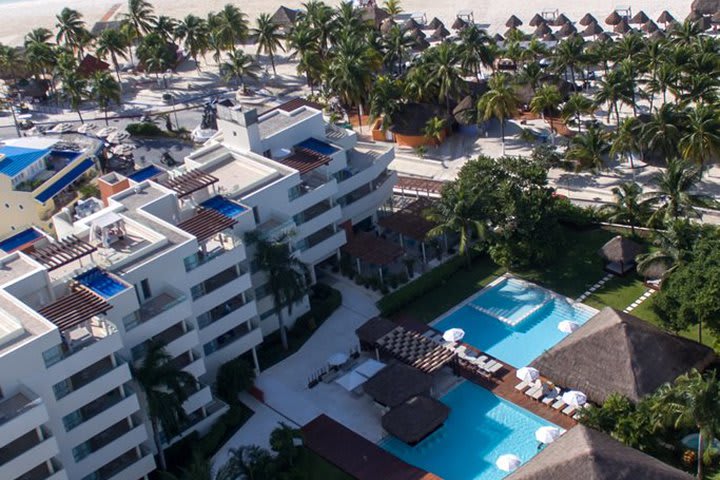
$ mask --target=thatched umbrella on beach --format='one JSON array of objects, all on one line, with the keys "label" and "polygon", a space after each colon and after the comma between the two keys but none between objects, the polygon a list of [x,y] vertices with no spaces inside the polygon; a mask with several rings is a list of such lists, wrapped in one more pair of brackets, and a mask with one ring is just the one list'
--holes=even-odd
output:
[{"label": "thatched umbrella on beach", "polygon": [[522,33],[519,29],[514,27],[511,27],[506,30],[505,35],[504,33],[505,38],[514,37],[512,38],[517,38],[518,32]]},{"label": "thatched umbrella on beach", "polygon": [[392,28],[392,27],[396,25],[396,22],[391,18],[387,18],[381,23],[380,30],[382,34],[388,34]]},{"label": "thatched umbrella on beach", "polygon": [[544,17],[543,17],[538,13],[536,13],[532,18],[529,23],[530,26],[536,27],[547,22]]},{"label": "thatched umbrella on beach", "polygon": [[626,34],[632,30],[626,18],[622,18],[620,22],[616,25],[614,26],[613,30],[615,33],[622,34]]},{"label": "thatched umbrella on beach", "polygon": [[516,28],[522,25],[523,23],[517,16],[513,15],[506,21],[505,25],[506,27],[511,28]]},{"label": "thatched umbrella on beach", "polygon": [[720,11],[719,11],[715,13],[710,17],[711,22],[713,25],[717,25],[720,24]]},{"label": "thatched umbrella on beach", "polygon": [[688,21],[693,22],[698,20],[702,18],[703,16],[701,13],[695,10],[691,10],[691,11],[688,15],[685,20]]},{"label": "thatched umbrella on beach", "polygon": [[653,40],[659,40],[664,39],[666,35],[665,34],[662,30],[657,30],[650,35],[650,38]]},{"label": "thatched umbrella on beach", "polygon": [[448,35],[449,37],[450,33],[444,26],[440,26],[432,33],[431,37],[433,40],[437,40],[439,41],[445,39]]},{"label": "thatched umbrella on beach", "polygon": [[619,13],[615,10],[606,18],[605,22],[606,24],[614,26],[618,24],[622,21],[623,17],[619,15]]},{"label": "thatched umbrella on beach", "polygon": [[428,49],[426,48],[430,48],[430,44],[426,39],[422,38],[418,38],[415,42],[413,48],[414,50],[418,51],[422,51]]},{"label": "thatched umbrella on beach", "polygon": [[504,38],[501,34],[497,33],[493,36],[493,40],[497,43],[499,43],[504,42],[505,39]]},{"label": "thatched umbrella on beach", "polygon": [[640,29],[646,33],[651,34],[659,30],[659,28],[656,23],[651,20],[650,20],[644,24]]},{"label": "thatched umbrella on beach", "polygon": [[562,26],[571,22],[568,17],[561,13],[561,14],[557,16],[553,22],[552,22],[554,26]]},{"label": "thatched umbrella on beach", "polygon": [[614,40],[613,39],[608,32],[603,32],[599,34],[598,34],[595,41],[602,43],[608,42],[612,42]]},{"label": "thatched umbrella on beach", "polygon": [[408,31],[413,30],[420,29],[421,25],[416,21],[412,18],[407,19],[402,25],[403,32],[404,31]]},{"label": "thatched umbrella on beach", "polygon": [[631,18],[629,22],[631,24],[644,24],[650,20],[648,16],[644,13],[645,12],[641,10],[636,13],[636,15]]},{"label": "thatched umbrella on beach", "polygon": [[666,26],[668,25],[667,24],[675,21],[675,18],[666,10],[664,10],[658,18],[656,23],[662,23]]},{"label": "thatched umbrella on beach", "polygon": [[543,23],[538,25],[533,34],[533,36],[537,38],[541,38],[545,35],[552,32],[552,29],[545,23]]},{"label": "thatched umbrella on beach", "polygon": [[591,22],[593,23],[588,24],[581,34],[584,36],[595,36],[600,34],[604,32],[603,28],[596,22]]},{"label": "thatched umbrella on beach", "polygon": [[711,20],[709,16],[701,16],[701,18],[694,22],[697,27],[703,31],[706,31],[712,28],[712,25]]},{"label": "thatched umbrella on beach", "polygon": [[542,39],[545,42],[557,42],[558,40],[557,36],[553,33],[549,33],[545,35],[544,35]]},{"label": "thatched umbrella on beach", "polygon": [[589,13],[587,13],[580,19],[579,24],[583,26],[587,26],[593,23],[597,23],[597,21],[594,16]]},{"label": "thatched umbrella on beach", "polygon": [[428,28],[435,30],[439,28],[444,26],[443,22],[441,21],[436,17],[435,17],[428,23]]},{"label": "thatched umbrella on beach", "polygon": [[427,36],[421,29],[417,28],[413,29],[410,33],[411,36],[417,40],[422,40],[426,39]]},{"label": "thatched umbrella on beach", "polygon": [[567,37],[575,33],[577,33],[577,30],[572,23],[565,23],[562,27],[558,32],[558,36],[559,35],[563,37]]},{"label": "thatched umbrella on beach", "polygon": [[461,18],[457,17],[451,27],[452,29],[457,30],[462,30],[467,27],[467,23],[463,20]]}]

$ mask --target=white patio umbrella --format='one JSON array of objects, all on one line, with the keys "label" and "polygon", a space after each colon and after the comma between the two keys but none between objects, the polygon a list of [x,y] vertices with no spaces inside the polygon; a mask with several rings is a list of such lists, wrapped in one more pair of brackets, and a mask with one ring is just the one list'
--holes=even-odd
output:
[{"label": "white patio umbrella", "polygon": [[84,134],[88,134],[93,132],[97,130],[97,125],[93,123],[86,123],[77,128],[78,133]]},{"label": "white patio umbrella", "polygon": [[32,119],[33,115],[31,113],[27,113],[25,114],[20,114],[16,115],[16,118],[19,120],[28,120]]},{"label": "white patio umbrella", "polygon": [[135,146],[131,144],[120,144],[115,146],[110,150],[114,155],[123,156],[131,155],[135,148]]},{"label": "white patio umbrella", "polygon": [[96,136],[103,138],[107,137],[112,134],[118,132],[118,129],[115,127],[106,127],[97,132]]},{"label": "white patio umbrella", "polygon": [[44,132],[37,127],[32,127],[25,132],[27,136],[36,136],[44,134],[42,133]]},{"label": "white patio umbrella", "polygon": [[130,138],[130,134],[128,132],[122,131],[118,131],[107,136],[106,140],[110,143],[114,144],[118,144]]},{"label": "white patio umbrella", "polygon": [[51,130],[50,128],[49,132],[54,133],[59,133],[59,134],[71,132],[74,128],[72,124],[65,122],[64,122],[56,124]]},{"label": "white patio umbrella", "polygon": [[545,426],[539,428],[535,433],[535,437],[538,442],[545,444],[549,444],[553,442],[558,439],[563,432],[558,428],[550,426]]},{"label": "white patio umbrella", "polygon": [[584,405],[587,401],[587,397],[583,392],[577,391],[569,391],[564,393],[562,397],[563,402],[568,405],[572,406],[577,407]]},{"label": "white patio umbrella", "polygon": [[330,356],[327,361],[329,365],[334,366],[338,366],[342,365],[348,361],[348,355],[344,353],[340,352],[339,352]]},{"label": "white patio umbrella", "polygon": [[497,458],[496,463],[497,468],[503,471],[507,472],[511,472],[517,469],[521,464],[521,459],[517,456],[513,454],[503,454]]},{"label": "white patio umbrella", "polygon": [[558,330],[564,333],[571,333],[578,329],[581,326],[577,323],[572,321],[566,320],[559,322],[557,326]]},{"label": "white patio umbrella", "polygon": [[522,367],[516,371],[516,377],[521,380],[529,383],[534,381],[538,379],[540,375],[538,370],[532,367]]},{"label": "white patio umbrella", "polygon": [[461,341],[464,337],[465,333],[463,329],[457,328],[450,328],[443,333],[443,339],[448,342],[457,342]]}]

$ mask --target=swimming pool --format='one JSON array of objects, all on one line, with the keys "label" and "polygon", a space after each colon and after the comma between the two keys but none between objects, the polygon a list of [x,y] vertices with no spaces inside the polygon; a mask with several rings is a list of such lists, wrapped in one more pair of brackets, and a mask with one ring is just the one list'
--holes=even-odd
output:
[{"label": "swimming pool", "polygon": [[309,149],[321,154],[329,156],[338,151],[338,149],[327,143],[317,139],[311,137],[296,145],[297,147]]},{"label": "swimming pool", "polygon": [[244,206],[226,198],[220,195],[218,195],[201,203],[201,206],[215,210],[224,215],[233,218],[248,210]]},{"label": "swimming pool", "polygon": [[498,456],[509,453],[516,455],[525,463],[537,453],[538,444],[533,435],[538,428],[552,424],[535,415],[499,398],[487,390],[465,381],[441,399],[451,410],[445,425],[414,447],[408,445],[391,436],[380,443],[381,447],[405,461],[440,476],[445,480],[500,480],[509,474],[494,466]]},{"label": "swimming pool", "polygon": [[531,283],[516,278],[504,278],[497,283],[488,287],[475,297],[434,325],[440,331],[455,327],[463,329],[465,333],[464,341],[477,348],[518,368],[526,365],[564,338],[567,334],[559,331],[557,326],[560,321],[567,320],[582,324],[595,314],[596,310],[581,304],[574,304],[568,299]]},{"label": "swimming pool", "polygon": [[104,298],[109,298],[119,293],[128,288],[126,285],[114,279],[106,272],[97,268],[93,268],[75,277],[76,281],[85,286]]}]

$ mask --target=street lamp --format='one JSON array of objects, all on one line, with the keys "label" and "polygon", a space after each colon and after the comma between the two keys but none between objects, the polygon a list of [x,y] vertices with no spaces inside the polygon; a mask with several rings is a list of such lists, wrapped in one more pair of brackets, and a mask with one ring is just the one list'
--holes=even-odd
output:
[{"label": "street lamp", "polygon": [[10,95],[5,91],[2,93],[4,94],[3,103],[5,103],[9,106],[18,138],[22,137],[21,136],[17,118],[16,115],[14,102],[11,99]]},{"label": "street lamp", "polygon": [[[176,111],[174,96],[171,94],[169,94],[171,102],[172,108],[172,112],[175,118],[176,126],[179,130],[180,127]],[[163,74],[164,87],[167,94],[168,85],[167,80],[172,77],[173,71],[169,69]]]}]

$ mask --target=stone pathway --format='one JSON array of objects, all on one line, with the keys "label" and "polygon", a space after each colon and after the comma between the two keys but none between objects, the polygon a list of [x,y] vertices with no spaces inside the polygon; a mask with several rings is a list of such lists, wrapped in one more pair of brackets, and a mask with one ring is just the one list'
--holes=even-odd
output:
[{"label": "stone pathway", "polygon": [[655,289],[649,289],[644,293],[629,306],[622,311],[625,313],[630,313],[642,303],[655,293]]},{"label": "stone pathway", "polygon": [[576,299],[577,302],[581,302],[591,295],[596,291],[602,287],[608,281],[613,277],[613,274],[608,273],[608,274],[595,284],[591,287],[584,293]]}]

